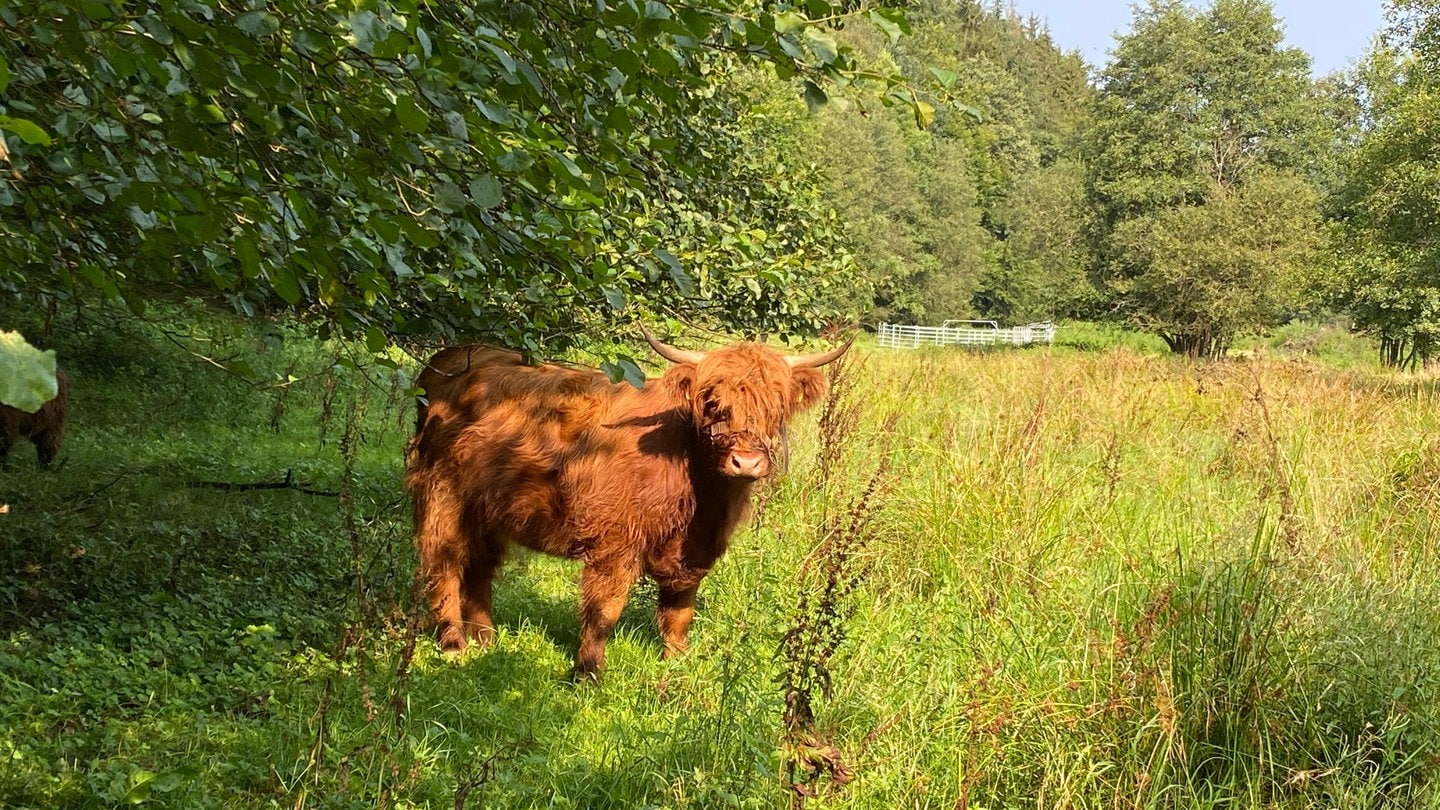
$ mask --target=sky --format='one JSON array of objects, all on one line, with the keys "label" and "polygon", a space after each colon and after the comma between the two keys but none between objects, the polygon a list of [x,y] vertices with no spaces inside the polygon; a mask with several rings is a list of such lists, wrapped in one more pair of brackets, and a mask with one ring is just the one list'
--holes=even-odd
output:
[{"label": "sky", "polygon": [[[1319,76],[1342,69],[1360,57],[1381,25],[1380,0],[1271,0],[1276,13],[1283,22],[1287,44],[1301,48],[1312,56],[1312,74]],[[1086,61],[1096,67],[1103,67],[1109,60],[1108,51],[1114,47],[1114,34],[1127,32],[1132,18],[1131,0],[1012,0],[1017,11],[1023,18],[1033,14],[1046,21],[1053,40],[1063,50],[1078,50]],[[1207,2],[1193,4],[1208,7]]]}]

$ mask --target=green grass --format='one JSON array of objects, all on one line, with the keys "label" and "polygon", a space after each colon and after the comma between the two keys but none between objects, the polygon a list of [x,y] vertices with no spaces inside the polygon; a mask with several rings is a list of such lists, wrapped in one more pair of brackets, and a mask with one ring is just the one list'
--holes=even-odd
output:
[{"label": "green grass", "polygon": [[[22,445],[0,483],[0,659],[0,806],[106,807],[132,800],[174,807],[453,807],[550,807],[1385,808],[1440,807],[1434,776],[1440,750],[1439,447],[1435,386],[1414,378],[1277,360],[1195,365],[1126,348],[907,353],[858,348],[852,388],[824,438],[813,414],[793,426],[791,466],[703,587],[689,655],[662,663],[651,587],[638,587],[612,641],[604,684],[577,688],[565,680],[577,642],[574,562],[518,554],[497,582],[498,643],[448,662],[418,625],[401,456],[411,413],[398,389],[340,368],[327,378],[335,347],[214,324],[180,342],[220,356],[246,356],[262,379],[301,377],[279,397],[196,361],[153,329],[124,322],[69,326],[50,340],[73,375],[72,428],[58,471],[39,471]],[[311,490],[224,490],[201,482],[282,482],[287,474]],[[814,708],[813,722],[797,726],[786,712],[786,685]],[[826,677],[796,680],[794,662],[804,659]],[[847,542],[821,541],[831,526],[855,527]],[[854,506],[869,481],[879,486],[866,507]]]}]

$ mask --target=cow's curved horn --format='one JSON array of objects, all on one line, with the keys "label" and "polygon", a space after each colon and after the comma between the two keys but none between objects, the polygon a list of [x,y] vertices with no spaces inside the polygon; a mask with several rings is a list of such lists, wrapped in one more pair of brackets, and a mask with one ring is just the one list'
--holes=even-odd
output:
[{"label": "cow's curved horn", "polygon": [[823,366],[836,360],[848,350],[856,338],[852,337],[839,347],[826,352],[816,354],[797,356],[787,356],[786,360],[793,369],[806,368],[813,368]]},{"label": "cow's curved horn", "polygon": [[697,364],[707,356],[705,352],[679,349],[660,342],[642,324],[640,328],[647,342],[659,355],[672,362],[678,364],[690,363]]}]

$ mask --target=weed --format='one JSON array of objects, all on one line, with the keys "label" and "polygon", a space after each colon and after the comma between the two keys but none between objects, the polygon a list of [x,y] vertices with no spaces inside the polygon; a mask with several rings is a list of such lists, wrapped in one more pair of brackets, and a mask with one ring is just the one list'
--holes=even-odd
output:
[{"label": "weed", "polygon": [[[854,608],[852,597],[871,569],[865,553],[875,545],[878,504],[890,482],[891,452],[884,451],[859,494],[842,510],[825,510],[819,541],[801,564],[798,575],[799,596],[779,651],[782,664],[781,682],[785,706],[783,720],[786,742],[785,782],[793,794],[793,806],[801,807],[805,799],[816,795],[821,778],[841,786],[855,777],[838,748],[816,725],[816,703],[833,695],[833,659],[847,635],[846,625]],[[847,399],[854,389],[848,360],[831,371],[831,388],[820,419],[820,449],[817,460],[817,478],[823,488],[835,480],[850,438],[860,423],[861,409]],[[900,415],[895,410],[881,423],[876,442],[882,443],[892,436]]]}]

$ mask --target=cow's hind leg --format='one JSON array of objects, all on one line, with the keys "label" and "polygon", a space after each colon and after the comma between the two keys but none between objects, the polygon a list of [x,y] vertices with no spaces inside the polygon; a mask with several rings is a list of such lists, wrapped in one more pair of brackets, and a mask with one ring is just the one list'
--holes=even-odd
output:
[{"label": "cow's hind leg", "polygon": [[694,615],[694,608],[698,585],[683,586],[678,583],[667,583],[661,582],[659,588],[658,623],[664,646],[662,656],[668,659],[685,651],[688,646],[688,631]]},{"label": "cow's hind leg", "polygon": [[581,627],[580,642],[575,668],[576,680],[597,680],[604,668],[605,647],[613,628],[625,606],[630,589],[639,576],[639,563],[628,564],[605,561],[587,563],[581,575]]},{"label": "cow's hind leg", "polygon": [[492,615],[492,582],[502,560],[503,548],[488,540],[477,540],[471,548],[471,555],[465,569],[460,591],[465,633],[482,645],[489,644],[493,639],[495,630]]},{"label": "cow's hind leg", "polygon": [[57,431],[52,429],[43,431],[32,437],[40,464],[46,467],[51,466],[58,454],[60,448],[62,435]]}]

